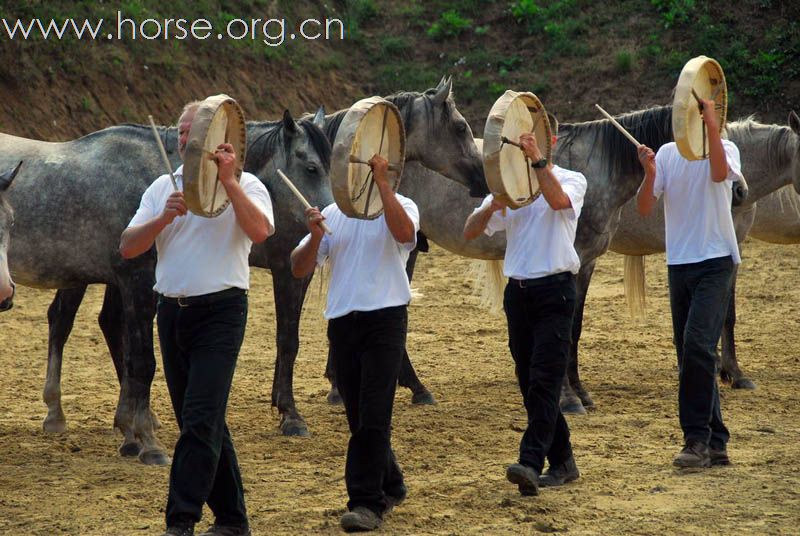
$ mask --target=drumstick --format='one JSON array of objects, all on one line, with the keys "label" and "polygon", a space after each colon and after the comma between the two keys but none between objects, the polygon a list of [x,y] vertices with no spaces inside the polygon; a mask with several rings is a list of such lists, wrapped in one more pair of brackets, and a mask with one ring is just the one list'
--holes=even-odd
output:
[{"label": "drumstick", "polygon": [[[349,158],[349,162],[352,163],[360,164],[369,165],[369,162],[364,161],[360,159],[356,156],[351,154]],[[395,164],[389,164],[387,168],[391,171],[399,171],[399,166]]]},{"label": "drumstick", "polygon": [[[279,169],[276,171],[293,193],[307,209],[312,207],[302,194],[293,184],[289,178]],[[323,221],[319,224],[325,232],[331,236],[332,232],[328,226]]]},{"label": "drumstick", "polygon": [[621,125],[609,114],[601,107],[597,104],[595,104],[596,108],[624,135],[638,148],[641,144]]},{"label": "drumstick", "polygon": [[167,169],[175,191],[179,191],[176,180],[173,174],[171,165],[168,158],[164,147],[160,137],[153,119],[152,115],[148,115],[148,117],[153,133],[157,143],[164,163]]}]

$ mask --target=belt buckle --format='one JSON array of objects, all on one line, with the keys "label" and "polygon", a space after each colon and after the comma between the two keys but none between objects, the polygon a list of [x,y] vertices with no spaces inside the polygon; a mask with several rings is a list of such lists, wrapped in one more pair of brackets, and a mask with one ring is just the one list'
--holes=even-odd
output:
[{"label": "belt buckle", "polygon": [[185,297],[178,297],[177,300],[179,307],[184,308],[188,307],[190,305],[184,301],[185,299]]},{"label": "belt buckle", "polygon": [[527,288],[527,285],[525,284],[525,280],[519,279],[521,280],[518,280],[517,279],[519,288]]}]

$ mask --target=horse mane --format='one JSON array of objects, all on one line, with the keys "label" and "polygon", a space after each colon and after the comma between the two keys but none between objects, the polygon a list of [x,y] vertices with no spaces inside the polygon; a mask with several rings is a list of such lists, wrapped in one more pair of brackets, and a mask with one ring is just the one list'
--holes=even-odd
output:
[{"label": "horse mane", "polygon": [[[411,129],[411,125],[417,122],[413,113],[413,104],[416,99],[423,97],[423,110],[427,117],[425,123],[430,126],[434,124],[433,120],[435,116],[435,106],[431,98],[437,93],[437,88],[431,88],[422,93],[413,91],[399,91],[383,98],[395,105],[400,112],[406,132]],[[330,141],[334,140],[343,119],[349,108],[335,112],[326,118],[325,131]],[[444,112],[441,117],[442,122],[447,122],[455,106],[452,91],[444,103]]]},{"label": "horse mane", "polygon": [[[610,177],[617,177],[642,172],[636,148],[624,135],[619,132],[608,119],[560,125],[560,134],[555,156],[560,157],[566,150],[567,160],[564,164],[570,169],[580,170],[586,168],[589,161],[599,157],[606,167]],[[656,106],[648,109],[626,113],[615,117],[618,122],[641,143],[656,151],[664,144],[674,141],[672,129],[672,106]],[[587,135],[591,146],[586,162],[572,162],[570,148],[574,142]]]},{"label": "horse mane", "polygon": [[773,176],[781,173],[786,163],[786,157],[791,158],[793,153],[796,149],[795,135],[789,126],[773,124],[769,125],[758,122],[753,114],[746,117],[727,124],[726,129],[729,138],[732,132],[738,140],[763,146],[764,141],[757,133],[769,130],[766,140],[766,154],[767,172]]}]

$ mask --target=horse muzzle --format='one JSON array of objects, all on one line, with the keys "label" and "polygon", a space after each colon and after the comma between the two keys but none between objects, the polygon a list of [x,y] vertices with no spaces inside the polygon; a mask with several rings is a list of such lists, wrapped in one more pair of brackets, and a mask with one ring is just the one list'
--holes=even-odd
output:
[{"label": "horse muzzle", "polygon": [[747,186],[744,182],[740,181],[736,181],[733,185],[732,190],[732,206],[736,207],[743,205],[746,200],[748,196],[749,190]]},{"label": "horse muzzle", "polygon": [[13,300],[15,293],[15,285],[12,281],[10,284],[11,291],[9,296],[8,294],[7,297],[0,302],[0,312],[7,311],[13,307]]}]

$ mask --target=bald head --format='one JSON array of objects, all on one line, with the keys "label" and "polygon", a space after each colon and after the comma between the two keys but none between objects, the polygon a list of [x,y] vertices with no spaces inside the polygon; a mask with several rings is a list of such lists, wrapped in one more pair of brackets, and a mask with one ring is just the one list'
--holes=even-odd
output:
[{"label": "bald head", "polygon": [[178,120],[179,154],[182,160],[184,159],[186,146],[188,141],[188,135],[193,121],[197,111],[202,102],[203,101],[192,101],[185,105]]}]

